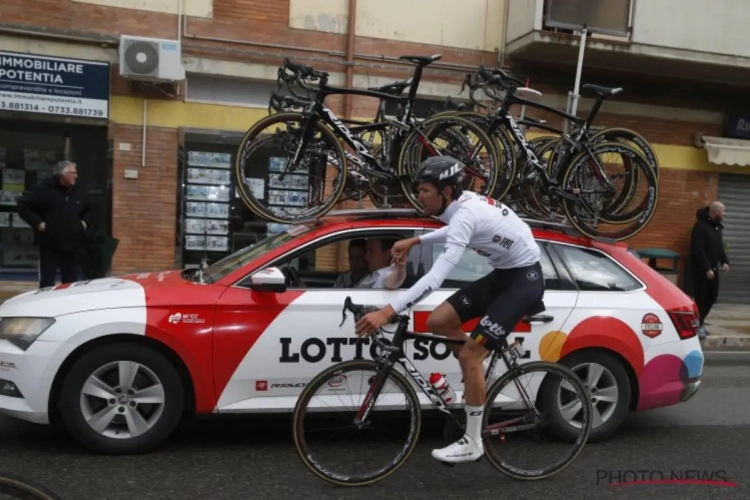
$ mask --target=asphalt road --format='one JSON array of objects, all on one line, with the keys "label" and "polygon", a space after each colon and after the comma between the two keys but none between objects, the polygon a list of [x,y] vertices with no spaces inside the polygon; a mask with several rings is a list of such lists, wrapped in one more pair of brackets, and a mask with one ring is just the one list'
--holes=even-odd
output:
[{"label": "asphalt road", "polygon": [[[702,388],[692,400],[682,405],[631,415],[626,423],[610,441],[588,445],[576,462],[558,476],[544,481],[529,483],[514,482],[494,471],[487,462],[448,469],[432,461],[429,449],[441,445],[440,434],[433,429],[424,432],[419,446],[406,465],[393,476],[372,487],[345,490],[329,486],[311,475],[295,455],[286,418],[262,422],[247,419],[186,425],[166,445],[154,453],[133,457],[100,457],[81,450],[64,432],[20,423],[0,417],[0,468],[36,479],[67,499],[260,499],[339,498],[355,499],[376,498],[482,499],[511,498],[635,498],[650,494],[673,499],[703,498],[750,498],[750,355],[712,356],[707,365]],[[686,485],[649,485],[613,486],[609,482],[666,476],[686,470],[689,478],[710,477],[736,482],[738,486]]]}]

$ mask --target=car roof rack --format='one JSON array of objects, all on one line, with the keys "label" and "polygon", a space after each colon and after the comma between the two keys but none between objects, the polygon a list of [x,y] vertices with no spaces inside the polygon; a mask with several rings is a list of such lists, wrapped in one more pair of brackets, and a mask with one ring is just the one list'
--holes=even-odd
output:
[{"label": "car roof rack", "polygon": [[[350,209],[332,210],[320,216],[311,217],[295,220],[292,224],[320,223],[322,218],[335,217],[355,217],[359,220],[363,220],[373,218],[413,218],[430,219],[435,220],[435,217],[425,215],[417,210],[412,208],[398,208],[394,209],[376,208],[370,209]],[[616,240],[604,237],[598,237],[592,238],[584,234],[571,225],[559,222],[551,221],[546,221],[521,217],[521,220],[528,224],[531,228],[535,229],[559,232],[568,236],[590,239],[596,241],[611,244],[617,244]]]},{"label": "car roof rack", "polygon": [[584,234],[571,225],[559,222],[549,221],[541,221],[536,219],[520,218],[532,228],[536,229],[560,232],[568,236],[574,237],[585,238],[604,243],[615,244],[618,242],[614,239],[603,237],[596,237],[592,238]]},{"label": "car roof rack", "polygon": [[421,213],[415,209],[404,209],[400,208],[394,209],[375,208],[371,209],[350,209],[332,210],[322,215],[304,218],[295,220],[292,224],[320,223],[321,219],[333,217],[355,217],[359,220],[374,218],[432,218]]}]

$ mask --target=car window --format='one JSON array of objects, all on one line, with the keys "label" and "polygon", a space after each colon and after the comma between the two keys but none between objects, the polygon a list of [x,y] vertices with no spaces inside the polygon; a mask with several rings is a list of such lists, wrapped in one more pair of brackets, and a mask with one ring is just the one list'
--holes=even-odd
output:
[{"label": "car window", "polygon": [[[483,277],[493,270],[487,258],[478,254],[472,250],[467,249],[462,256],[457,264],[449,274],[441,288],[457,288],[462,286],[467,283],[475,281]],[[542,267],[545,280],[545,287],[548,289],[559,289],[559,280],[556,271],[545,250],[542,248],[540,263]],[[433,263],[437,258],[443,252],[444,244],[432,244],[432,251]]]},{"label": "car window", "polygon": [[641,284],[619,265],[608,256],[598,251],[573,246],[556,244],[555,248],[569,270],[581,291],[631,291],[641,288]]},{"label": "car window", "polygon": [[[414,230],[392,230],[377,232],[369,229],[361,232],[348,232],[345,237],[324,237],[300,251],[294,251],[270,264],[280,268],[287,266],[295,269],[306,289],[358,288],[355,284],[378,282],[377,275],[370,274],[373,270],[366,260],[364,273],[352,278],[350,271],[349,245],[356,247],[360,244],[367,246],[367,240],[385,238],[396,240],[413,236]],[[412,248],[407,262],[406,277],[400,288],[407,288],[417,281],[417,265],[419,258],[419,246]],[[362,265],[362,259],[367,250],[353,251],[353,262]],[[390,265],[387,263],[379,269]]]},{"label": "car window", "polygon": [[285,230],[267,237],[242,249],[235,252],[212,264],[205,269],[203,275],[208,277],[210,282],[214,283],[230,273],[244,266],[249,262],[260,255],[279,247],[289,241],[313,230],[313,226],[304,224],[291,226]]}]

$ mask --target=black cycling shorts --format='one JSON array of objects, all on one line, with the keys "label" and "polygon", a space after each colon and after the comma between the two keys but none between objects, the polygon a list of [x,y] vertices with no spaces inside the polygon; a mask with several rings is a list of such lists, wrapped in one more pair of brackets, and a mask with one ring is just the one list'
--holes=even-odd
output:
[{"label": "black cycling shorts", "polygon": [[484,277],[463,287],[446,300],[456,311],[462,323],[481,317],[471,335],[472,339],[489,350],[497,349],[506,345],[506,338],[531,307],[541,301],[544,295],[544,280],[541,266],[538,262],[533,265],[524,267],[494,270]]}]

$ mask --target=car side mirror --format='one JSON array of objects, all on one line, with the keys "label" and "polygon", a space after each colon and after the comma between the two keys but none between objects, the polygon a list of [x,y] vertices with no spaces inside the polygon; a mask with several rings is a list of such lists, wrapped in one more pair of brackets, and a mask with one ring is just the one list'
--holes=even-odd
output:
[{"label": "car side mirror", "polygon": [[278,267],[270,267],[257,272],[250,277],[250,284],[249,286],[252,290],[260,292],[283,293],[286,291],[286,278],[283,272]]}]

